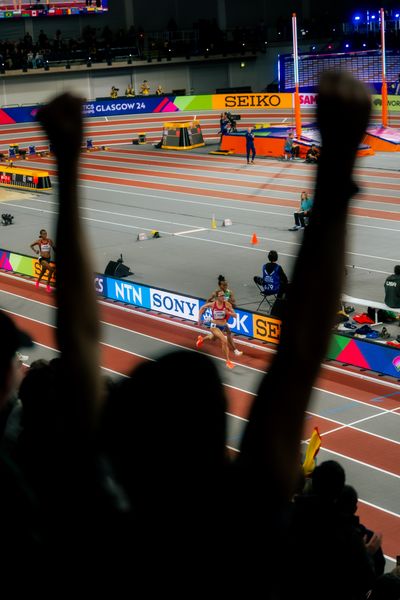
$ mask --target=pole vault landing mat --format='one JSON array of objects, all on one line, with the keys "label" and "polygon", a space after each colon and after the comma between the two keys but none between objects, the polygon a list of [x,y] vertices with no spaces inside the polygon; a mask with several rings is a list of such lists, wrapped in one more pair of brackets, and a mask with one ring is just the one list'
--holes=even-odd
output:
[{"label": "pole vault landing mat", "polygon": [[376,126],[372,126],[367,129],[367,132],[363,141],[377,151],[388,152],[400,152],[400,130],[388,127]]},{"label": "pole vault landing mat", "polygon": [[[294,143],[299,146],[299,158],[305,158],[307,152],[311,145],[321,146],[321,140],[318,128],[313,124],[303,126],[301,137],[296,139],[294,127],[286,127],[274,126],[263,128],[253,130],[257,156],[283,157],[285,141],[289,133],[294,133]],[[234,132],[222,136],[220,151],[221,150],[231,151],[235,154],[246,154],[246,144],[245,131]],[[358,149],[357,156],[373,155],[375,150],[364,140]],[[344,144],[346,137],[344,131],[343,136]]]}]

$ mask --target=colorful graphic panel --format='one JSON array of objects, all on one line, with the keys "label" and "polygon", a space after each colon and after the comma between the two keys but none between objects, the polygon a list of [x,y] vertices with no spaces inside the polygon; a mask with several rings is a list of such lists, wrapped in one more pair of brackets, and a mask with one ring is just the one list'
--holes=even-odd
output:
[{"label": "colorful graphic panel", "polygon": [[331,341],[327,357],[345,364],[349,364],[394,377],[400,377],[400,349],[394,348],[380,344],[334,334]]},{"label": "colorful graphic panel", "polygon": [[[192,112],[202,110],[220,110],[228,111],[248,108],[265,110],[270,109],[292,108],[292,94],[262,94],[250,94],[181,96],[140,96],[133,98],[123,97],[116,99],[94,101],[83,104],[83,113],[85,117],[100,117],[148,113],[167,113],[185,111]],[[9,124],[35,121],[39,105],[4,108],[0,111],[0,124]]]}]

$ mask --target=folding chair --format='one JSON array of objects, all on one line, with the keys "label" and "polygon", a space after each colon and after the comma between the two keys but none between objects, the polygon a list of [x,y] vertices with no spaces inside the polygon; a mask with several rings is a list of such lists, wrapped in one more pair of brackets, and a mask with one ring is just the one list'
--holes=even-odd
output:
[{"label": "folding chair", "polygon": [[277,293],[269,293],[265,292],[264,287],[264,283],[262,278],[258,276],[254,276],[253,280],[257,287],[262,298],[256,310],[256,311],[260,310],[261,305],[265,302],[269,305],[269,311],[271,310],[274,303],[277,298]]}]

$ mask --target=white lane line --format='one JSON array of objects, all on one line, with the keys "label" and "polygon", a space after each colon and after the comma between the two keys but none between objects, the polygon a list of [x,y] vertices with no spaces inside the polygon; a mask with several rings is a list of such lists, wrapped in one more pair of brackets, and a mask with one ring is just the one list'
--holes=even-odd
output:
[{"label": "white lane line", "polygon": [[343,454],[325,447],[320,447],[324,452],[329,453],[342,458],[363,466],[364,467],[377,471],[384,474],[395,478],[400,479],[400,475],[386,470],[376,466]]},{"label": "white lane line", "polygon": [[[381,417],[383,413],[379,413],[351,422],[347,424],[339,421],[328,416],[322,416],[312,412],[307,411],[307,413],[317,418],[321,418],[325,420],[330,421],[339,425],[339,426],[330,430],[325,431],[320,435],[324,437],[333,433],[346,429],[352,429],[361,433],[367,434],[382,440],[399,445],[400,445],[400,441],[395,440],[382,435],[355,427],[358,424],[379,417]],[[396,409],[391,410],[386,412],[392,412]],[[310,440],[308,438],[307,442]]]},{"label": "white lane line", "polygon": [[177,236],[193,233],[195,233],[208,230],[208,228],[195,228],[197,229],[188,230],[180,232],[177,232],[172,235]]},{"label": "white lane line", "polygon": [[[264,210],[241,206],[237,206],[238,203],[246,203],[253,204],[251,200],[239,200],[233,205],[227,205],[228,200],[224,199],[220,199],[219,203],[207,202],[200,200],[193,200],[185,198],[180,198],[146,193],[146,198],[160,199],[183,204],[193,204],[200,207],[205,206],[227,210],[237,211],[260,214],[269,216],[274,215],[292,218],[292,212],[289,213],[274,212],[273,210]],[[349,221],[350,226],[371,229],[375,229],[383,231],[391,231],[396,233],[400,233],[400,229],[371,225]],[[144,192],[137,192],[112,188],[114,194],[130,195],[144,197]],[[79,187],[97,191],[108,191],[108,184],[104,184],[103,188],[78,183]],[[361,215],[357,218],[387,222],[387,219],[381,219],[376,217],[362,216]],[[53,203],[46,200],[35,198],[31,198],[37,202],[46,202]],[[284,243],[293,243],[282,240],[278,240]],[[291,211],[293,210],[292,207],[286,207]],[[19,207],[21,205],[12,205]],[[201,197],[201,192],[198,196]],[[5,204],[9,204],[7,201]]]},{"label": "white lane line", "polygon": [[400,514],[378,506],[372,503],[367,501],[360,498],[357,500],[362,503],[375,509],[379,510],[388,514],[395,517],[400,518]]}]

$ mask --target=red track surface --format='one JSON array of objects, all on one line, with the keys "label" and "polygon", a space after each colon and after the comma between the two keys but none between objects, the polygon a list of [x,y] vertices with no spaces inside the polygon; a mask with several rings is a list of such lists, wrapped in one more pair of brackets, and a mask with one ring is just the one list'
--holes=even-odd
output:
[{"label": "red track surface", "polygon": [[[143,151],[139,154],[129,148],[122,150],[113,149],[108,153],[89,153],[83,155],[82,166],[84,170],[116,173],[112,177],[99,174],[82,172],[80,176],[81,181],[103,183],[146,189],[168,191],[177,194],[191,194],[231,200],[244,200],[268,205],[297,207],[298,182],[312,183],[313,168],[304,169],[302,174],[292,165],[280,163],[279,169],[271,162],[271,178],[279,177],[279,183],[256,183],[253,178],[266,176],[265,170],[252,169],[251,181],[239,180],[243,173],[241,162],[237,158],[225,157],[218,166],[210,165],[210,157],[203,155],[178,156],[172,152]],[[343,426],[339,421],[308,413],[305,423],[304,438],[308,438],[314,426],[318,426],[323,438],[323,448],[355,461],[386,472],[397,487],[400,474],[400,444],[358,429],[355,423],[353,427]],[[356,378],[351,373],[323,368],[315,388],[344,397],[347,402],[356,401],[389,411],[400,410],[399,396],[384,397],[396,391],[377,380]],[[356,197],[361,206],[351,208],[351,214],[395,221],[400,220],[400,213],[391,210],[400,203],[397,193],[400,189],[400,174],[358,168],[355,173],[363,182],[363,192]],[[101,320],[112,327],[119,327],[160,339],[166,346],[175,344],[192,350],[196,332],[178,326],[170,319],[153,321],[139,312],[126,312],[108,304],[101,304]],[[400,551],[400,516],[362,502],[358,505],[361,518],[372,530],[384,532],[384,552],[394,558]],[[138,130],[141,123],[146,125],[146,131],[160,133],[160,125],[167,117],[160,114],[160,119],[152,117],[135,120],[111,120],[106,133],[95,129],[107,125],[103,120],[90,121],[89,125],[90,135],[97,138],[121,134],[122,129],[111,129],[120,125]],[[143,359],[137,354],[102,343],[101,363],[103,367],[125,375]],[[0,289],[27,298],[50,304],[54,303],[54,299],[23,280],[15,280],[0,275]],[[262,371],[269,367],[272,356],[256,343],[242,348],[246,353],[236,361],[238,370],[248,367]],[[226,385],[230,414],[243,419],[247,417],[253,398],[253,394]],[[47,324],[33,321],[17,315],[16,320],[41,344],[55,348],[54,329]],[[27,133],[30,141],[46,141],[36,128],[23,128],[7,129],[5,133]],[[293,199],[253,195],[264,190],[293,193]],[[48,158],[35,161],[42,166],[48,165],[51,174],[55,174],[54,161]],[[364,205],[371,202],[391,205],[389,210],[378,210]],[[208,345],[204,350],[220,358],[218,346]],[[154,175],[153,167],[158,167],[157,181],[144,181]],[[396,195],[388,196],[378,194],[380,190],[392,190]],[[229,186],[229,191],[214,188],[218,186]],[[212,115],[201,119],[216,121]],[[39,136],[30,137],[35,129]],[[155,127],[147,127],[155,122],[160,123]],[[188,120],[184,116],[175,120]],[[209,184],[209,188],[204,188],[201,184]],[[130,176],[125,179],[117,174]]]},{"label": "red track surface", "polygon": [[[309,437],[313,427],[317,425],[323,437],[323,447],[348,457],[400,476],[400,445],[349,427],[344,427],[333,433],[328,433],[340,426],[334,421],[318,416],[310,416],[305,422],[305,440]],[[178,327],[170,320],[153,320],[145,317],[139,312],[122,311],[113,305],[102,304],[100,308],[101,319],[104,323],[147,335],[162,340],[167,344],[173,344],[192,349],[196,333],[189,329]],[[351,374],[323,369],[315,387],[352,399],[371,404],[374,398],[388,395],[388,388],[379,382],[356,379]],[[393,557],[398,553],[400,534],[400,517],[360,502],[359,511],[361,517],[369,527],[384,534],[384,549],[386,554]],[[102,366],[117,373],[126,374],[143,359],[133,352],[111,347],[102,342],[101,362]],[[0,290],[5,291],[46,304],[54,305],[54,299],[45,294],[43,289],[38,290],[24,280],[16,280],[0,275]],[[51,348],[56,348],[54,328],[46,323],[40,323],[21,316],[13,316],[18,324],[32,335],[37,342]],[[243,418],[247,417],[253,398],[250,393],[226,386],[230,414]],[[237,368],[247,365],[264,371],[270,362],[272,356],[256,345],[243,347],[245,354],[236,361]],[[398,400],[392,396],[379,403],[380,408],[391,410],[399,406]],[[207,352],[219,357],[219,349],[215,346],[211,345],[206,348]]]}]

